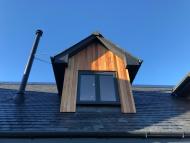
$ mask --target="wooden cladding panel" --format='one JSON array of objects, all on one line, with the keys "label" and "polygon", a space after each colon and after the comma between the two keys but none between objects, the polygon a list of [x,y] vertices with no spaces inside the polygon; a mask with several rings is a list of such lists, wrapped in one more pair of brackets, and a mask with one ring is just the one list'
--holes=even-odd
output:
[{"label": "wooden cladding panel", "polygon": [[135,113],[136,111],[135,106],[132,93],[130,81],[129,76],[128,70],[124,68],[125,66],[123,60],[117,56],[116,57],[116,61],[118,77],[118,83],[120,97],[121,107],[122,112],[127,113],[132,113],[130,112]]},{"label": "wooden cladding panel", "polygon": [[117,76],[119,92],[121,105],[121,111],[124,113],[135,113],[136,111],[132,93],[128,70],[126,68],[125,70],[125,65],[124,60],[119,57],[101,45],[99,44],[91,44],[89,46],[70,58],[69,59],[68,67],[66,68],[62,96],[60,112],[75,112],[76,110],[77,85],[78,83],[78,70],[84,70],[105,71],[115,71],[117,72]]}]

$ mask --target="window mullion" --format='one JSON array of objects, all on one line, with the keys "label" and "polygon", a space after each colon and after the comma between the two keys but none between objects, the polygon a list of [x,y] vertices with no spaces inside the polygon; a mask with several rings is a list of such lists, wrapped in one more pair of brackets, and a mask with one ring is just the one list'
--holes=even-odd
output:
[{"label": "window mullion", "polygon": [[96,80],[95,86],[96,84],[96,101],[99,101],[97,102],[101,101],[100,98],[100,80],[98,79],[100,79],[98,74],[94,75],[97,77],[95,77],[96,79],[95,82]]},{"label": "window mullion", "polygon": [[119,97],[118,82],[116,78],[116,77],[115,73],[113,79],[114,77],[113,81],[114,79],[114,85],[115,91],[116,101],[119,101],[120,100]]},{"label": "window mullion", "polygon": [[80,95],[81,81],[81,74],[82,73],[78,72],[78,79],[77,92],[77,101],[80,101]]}]

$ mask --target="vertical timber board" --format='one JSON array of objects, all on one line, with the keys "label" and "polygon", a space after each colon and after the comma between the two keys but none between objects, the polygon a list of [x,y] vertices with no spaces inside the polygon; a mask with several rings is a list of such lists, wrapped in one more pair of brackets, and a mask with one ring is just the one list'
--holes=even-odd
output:
[{"label": "vertical timber board", "polygon": [[124,68],[125,65],[123,60],[117,56],[116,57],[117,71],[118,75],[117,80],[118,78],[118,83],[119,91],[121,106],[121,111],[124,113],[136,113],[135,105],[132,92],[129,76],[128,70]]},{"label": "vertical timber board", "polygon": [[109,68],[106,69],[106,64],[105,57],[106,53],[108,50],[103,47],[98,46],[98,52],[97,57],[98,55],[97,59],[98,65],[98,69],[96,70],[100,71],[103,70],[101,71],[109,70]]},{"label": "vertical timber board", "polygon": [[75,90],[75,86],[78,86],[74,83],[76,83],[77,76],[76,73],[77,73],[74,67],[75,67],[75,62],[73,58],[72,58],[68,60],[70,61],[69,62],[68,67],[65,72],[65,77],[63,87],[63,91],[65,92],[62,92],[61,106],[60,111],[63,112],[75,112],[76,110],[75,106],[76,104],[76,99],[75,99],[76,97],[72,95],[76,92]]},{"label": "vertical timber board", "polygon": [[120,100],[121,104],[121,111],[124,113],[135,113],[136,111],[132,93],[128,71],[125,67],[124,60],[113,53],[100,44],[94,43],[95,44],[88,45],[88,47],[84,49],[75,55],[69,58],[69,61],[68,66],[65,71],[65,77],[63,87],[60,112],[75,112],[76,110],[77,87],[78,81],[78,71],[81,70],[103,71],[116,71],[117,73],[118,84]]},{"label": "vertical timber board", "polygon": [[129,74],[128,69],[125,69],[126,79],[126,89],[128,89],[128,93],[130,105],[130,109],[132,109],[128,112],[131,113],[136,113],[136,109],[133,95],[132,91],[132,87],[131,86]]},{"label": "vertical timber board", "polygon": [[69,76],[70,72],[70,65],[66,68],[65,73],[64,77],[65,75],[63,86],[62,96],[61,100],[61,104],[60,111],[63,112],[67,112],[67,107],[69,92],[68,94],[69,90],[69,87],[68,89],[69,85],[69,80],[70,74]]}]

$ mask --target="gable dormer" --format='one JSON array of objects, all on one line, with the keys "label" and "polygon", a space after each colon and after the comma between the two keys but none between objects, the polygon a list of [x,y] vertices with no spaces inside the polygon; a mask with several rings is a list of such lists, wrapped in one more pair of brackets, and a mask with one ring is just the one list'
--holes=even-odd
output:
[{"label": "gable dormer", "polygon": [[106,104],[121,103],[121,111],[124,113],[135,113],[136,110],[131,88],[131,84],[135,77],[142,62],[142,61],[120,48],[115,45],[111,42],[105,38],[99,33],[94,33],[89,36],[83,40],[71,47],[57,55],[51,58],[58,90],[59,94],[62,95],[61,105],[60,110],[62,112],[76,112],[76,103],[93,104]]}]

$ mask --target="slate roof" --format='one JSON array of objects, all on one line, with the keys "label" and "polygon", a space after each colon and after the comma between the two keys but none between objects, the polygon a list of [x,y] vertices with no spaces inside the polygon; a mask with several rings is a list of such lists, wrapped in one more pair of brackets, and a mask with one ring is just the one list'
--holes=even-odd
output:
[{"label": "slate roof", "polygon": [[77,113],[59,113],[60,103],[60,98],[57,94],[56,84],[28,84],[24,102],[19,104],[14,102],[14,98],[18,88],[18,83],[0,83],[0,137],[63,137],[67,136],[74,137],[103,137],[129,137],[133,136],[146,137],[153,137],[157,136],[162,137],[166,136],[173,137],[171,136],[184,137],[190,137],[190,110],[189,101],[182,98],[174,97],[170,95],[172,87],[170,86],[133,86],[133,90],[137,113],[135,114],[122,114],[120,111],[120,107],[116,106],[89,106],[91,107],[83,106],[77,106]]}]

